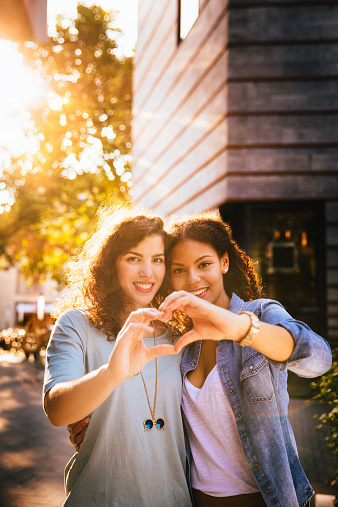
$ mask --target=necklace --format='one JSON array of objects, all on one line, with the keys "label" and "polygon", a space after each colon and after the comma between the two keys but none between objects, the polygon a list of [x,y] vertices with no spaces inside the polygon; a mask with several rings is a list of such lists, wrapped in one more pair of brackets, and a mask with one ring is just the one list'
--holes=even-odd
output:
[{"label": "necklace", "polygon": [[[151,415],[151,419],[146,419],[143,423],[145,431],[150,431],[154,425],[159,429],[165,429],[165,424],[164,419],[160,418],[156,419],[156,414],[155,416],[156,410],[157,395],[158,377],[158,366],[157,357],[155,357],[156,374],[155,379],[155,386],[154,403],[153,410],[151,405],[147,388],[144,377],[141,370],[140,372],[144,387]],[[154,331],[154,344],[156,347],[156,329],[153,323],[152,324]]]}]

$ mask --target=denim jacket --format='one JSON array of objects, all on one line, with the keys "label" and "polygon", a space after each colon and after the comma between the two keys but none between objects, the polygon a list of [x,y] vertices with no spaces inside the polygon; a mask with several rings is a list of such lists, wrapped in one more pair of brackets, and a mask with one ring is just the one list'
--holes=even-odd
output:
[{"label": "denim jacket", "polygon": [[[330,348],[327,342],[302,322],[294,320],[277,301],[262,299],[245,302],[233,293],[230,303],[229,310],[235,313],[245,310],[255,313],[261,321],[281,326],[288,330],[293,337],[295,344],[292,354],[288,361],[281,363],[270,360],[251,347],[242,347],[232,341],[222,340],[217,347],[217,366],[222,385],[233,411],[243,450],[254,477],[267,505],[271,507],[305,507],[314,493],[301,466],[298,456],[295,439],[288,417],[287,369],[302,377],[314,377],[322,375],[331,367],[332,359]],[[182,359],[181,370],[183,375],[197,367],[202,342],[195,342],[186,348]]]}]

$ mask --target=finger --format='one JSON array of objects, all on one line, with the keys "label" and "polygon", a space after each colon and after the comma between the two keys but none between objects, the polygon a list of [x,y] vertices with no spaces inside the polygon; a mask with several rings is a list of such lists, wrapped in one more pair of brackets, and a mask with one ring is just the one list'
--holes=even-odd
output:
[{"label": "finger", "polygon": [[87,427],[90,421],[90,418],[85,418],[80,421],[67,425],[67,428],[69,432],[71,437],[73,438],[77,435]]},{"label": "finger", "polygon": [[191,299],[197,296],[188,295],[190,296],[181,296],[180,298],[173,301],[170,304],[164,312],[164,318],[168,320],[168,315],[172,314],[174,310],[179,310],[193,317],[193,313],[196,309],[198,306],[198,301],[196,302]]},{"label": "finger", "polygon": [[79,436],[73,436],[70,432],[69,437],[69,439],[72,445],[76,448],[79,443],[82,443],[83,438],[79,439],[77,437]]},{"label": "finger", "polygon": [[175,346],[170,344],[161,344],[163,345],[159,345],[149,348],[147,348],[147,357],[148,361],[149,361],[157,357],[165,355],[173,355],[177,354]]},{"label": "finger", "polygon": [[153,327],[148,325],[144,323],[136,323],[132,322],[134,323],[129,323],[129,325],[119,332],[116,340],[116,344],[122,341],[126,341],[131,340],[133,341],[138,340],[142,340],[144,333],[153,333],[154,330]]},{"label": "finger", "polygon": [[199,340],[204,339],[202,336],[193,329],[181,336],[178,340],[175,345],[175,349],[176,353],[179,353],[183,348],[189,344]]},{"label": "finger", "polygon": [[182,295],[188,294],[184,291],[175,291],[165,298],[165,299],[159,307],[159,310],[162,311],[165,309],[166,309],[178,298],[182,297]]},{"label": "finger", "polygon": [[162,318],[162,312],[154,308],[141,308],[137,310],[130,313],[130,314],[126,320],[121,330],[122,331],[126,328],[132,323],[142,322],[149,323],[150,323],[150,321]]},{"label": "finger", "polygon": [[73,444],[74,444],[76,448],[80,445],[81,445],[83,441],[86,434],[86,430],[85,430],[82,432],[74,438],[73,439]]},{"label": "finger", "polygon": [[162,312],[162,320],[167,321],[171,320],[172,318],[172,311],[169,309],[164,309]]},{"label": "finger", "polygon": [[166,299],[160,306],[159,309],[163,311],[170,309],[177,309],[179,305],[184,305],[189,304],[194,306],[198,306],[202,302],[201,299],[188,292],[184,291],[180,291],[173,293],[169,296]]}]

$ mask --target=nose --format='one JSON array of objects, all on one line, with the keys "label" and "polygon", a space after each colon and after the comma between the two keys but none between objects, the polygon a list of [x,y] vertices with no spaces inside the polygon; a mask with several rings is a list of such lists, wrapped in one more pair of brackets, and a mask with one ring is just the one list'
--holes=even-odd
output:
[{"label": "nose", "polygon": [[187,276],[187,284],[193,285],[200,281],[200,277],[198,272],[194,269],[192,269],[188,271]]},{"label": "nose", "polygon": [[152,267],[151,262],[143,262],[140,266],[140,276],[145,277],[143,278],[148,278],[152,276]]}]

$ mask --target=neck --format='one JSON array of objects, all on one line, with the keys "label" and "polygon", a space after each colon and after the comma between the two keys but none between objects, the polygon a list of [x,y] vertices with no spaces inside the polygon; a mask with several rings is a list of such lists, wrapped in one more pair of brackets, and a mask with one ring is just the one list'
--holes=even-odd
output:
[{"label": "neck", "polygon": [[227,309],[229,308],[230,300],[229,296],[227,294],[224,289],[224,291],[220,296],[216,302],[214,303],[215,305],[225,309]]}]

